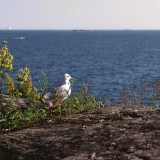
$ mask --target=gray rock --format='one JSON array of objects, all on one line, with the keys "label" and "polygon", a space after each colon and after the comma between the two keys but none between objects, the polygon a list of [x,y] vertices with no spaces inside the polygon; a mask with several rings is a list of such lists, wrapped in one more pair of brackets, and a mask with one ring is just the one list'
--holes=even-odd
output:
[{"label": "gray rock", "polygon": [[14,159],[19,160],[39,160],[43,159],[50,160],[87,160],[91,159],[96,160],[138,160],[142,159],[151,160],[160,160],[160,111],[158,108],[154,108],[142,106],[131,106],[122,108],[121,106],[114,106],[110,107],[105,107],[82,113],[83,114],[75,114],[67,116],[54,123],[33,126],[34,127],[21,130],[0,135],[0,160]]}]

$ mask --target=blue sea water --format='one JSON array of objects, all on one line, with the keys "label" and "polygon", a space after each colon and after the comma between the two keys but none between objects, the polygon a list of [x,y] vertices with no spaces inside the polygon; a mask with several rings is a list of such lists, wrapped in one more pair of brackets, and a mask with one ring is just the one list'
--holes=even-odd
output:
[{"label": "blue sea water", "polygon": [[138,90],[142,89],[145,83],[152,88],[153,82],[160,82],[160,31],[93,31],[80,32],[70,31],[59,31],[47,30],[49,31],[41,30],[26,30],[4,31],[0,30],[0,41],[1,45],[4,40],[8,41],[8,46],[9,50],[14,57],[13,64],[14,69],[10,72],[10,76],[15,77],[19,69],[19,68],[26,67],[30,68],[34,87],[40,88],[38,83],[43,77],[43,73],[47,74],[47,79],[50,89],[55,86],[61,84],[63,74],[67,73],[74,77],[75,79],[72,90],[72,93],[76,93],[83,88],[84,83],[88,84],[89,93],[94,96],[100,101],[103,101],[104,94],[108,99],[112,101],[124,91],[124,87],[136,92],[138,95]]}]

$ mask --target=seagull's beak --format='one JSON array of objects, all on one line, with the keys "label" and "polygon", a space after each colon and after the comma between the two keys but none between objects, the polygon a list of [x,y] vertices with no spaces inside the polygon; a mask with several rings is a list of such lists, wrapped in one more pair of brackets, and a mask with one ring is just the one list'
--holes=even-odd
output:
[{"label": "seagull's beak", "polygon": [[70,77],[72,78],[69,80],[74,81],[74,78]]}]

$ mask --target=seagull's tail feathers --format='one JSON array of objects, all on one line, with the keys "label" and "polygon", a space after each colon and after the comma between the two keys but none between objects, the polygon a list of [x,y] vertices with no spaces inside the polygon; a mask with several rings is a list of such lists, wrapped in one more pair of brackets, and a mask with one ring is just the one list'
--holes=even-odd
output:
[{"label": "seagull's tail feathers", "polygon": [[49,99],[53,99],[53,93],[50,92],[44,95],[44,99],[49,100]]}]

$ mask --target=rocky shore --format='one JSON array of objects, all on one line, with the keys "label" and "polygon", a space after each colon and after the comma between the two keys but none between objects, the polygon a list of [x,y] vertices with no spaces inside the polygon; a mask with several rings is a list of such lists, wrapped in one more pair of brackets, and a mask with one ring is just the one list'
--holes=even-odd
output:
[{"label": "rocky shore", "polygon": [[21,130],[0,135],[0,159],[3,160],[69,160],[160,160],[160,109],[158,108],[142,106],[124,106],[119,106],[104,107],[92,110],[79,114],[75,114],[65,117],[54,122],[48,122],[47,124],[39,125]]}]

